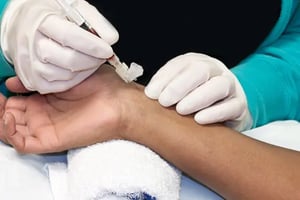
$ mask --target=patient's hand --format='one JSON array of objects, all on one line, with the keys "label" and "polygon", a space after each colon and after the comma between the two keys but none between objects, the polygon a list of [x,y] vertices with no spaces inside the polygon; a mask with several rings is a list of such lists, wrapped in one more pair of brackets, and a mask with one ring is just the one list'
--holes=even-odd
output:
[{"label": "patient's hand", "polygon": [[[119,131],[124,127],[121,127],[122,113],[122,95],[126,92],[127,84],[122,81],[109,67],[103,66],[93,75],[79,85],[66,92],[45,95],[35,94],[28,96],[15,96],[8,99],[5,108],[5,112],[2,123],[5,124],[0,127],[0,139],[5,142],[10,144],[16,148],[20,153],[38,153],[57,152],[76,147],[84,146],[103,141],[120,138]],[[24,91],[21,85],[13,80],[10,84],[10,88],[16,91]]]},{"label": "patient's hand", "polygon": [[[4,113],[5,107],[6,99],[4,95],[0,93],[0,117],[2,117]],[[3,127],[3,121],[0,120],[0,127]]]}]

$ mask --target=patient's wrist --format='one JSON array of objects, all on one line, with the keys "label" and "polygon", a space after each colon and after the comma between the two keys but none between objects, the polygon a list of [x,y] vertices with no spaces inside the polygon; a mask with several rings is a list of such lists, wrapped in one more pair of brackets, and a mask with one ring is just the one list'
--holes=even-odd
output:
[{"label": "patient's wrist", "polygon": [[121,138],[125,139],[129,139],[128,136],[129,135],[137,128],[142,125],[141,122],[145,107],[148,107],[145,104],[143,92],[143,86],[140,85],[135,83],[130,83],[127,88],[123,90],[122,94],[120,94],[118,98],[119,98],[121,102],[120,121],[119,127],[119,131]]},{"label": "patient's wrist", "polygon": [[[155,100],[150,99],[145,95],[144,90],[144,86],[137,84],[133,83],[124,94],[125,94],[122,99],[122,108],[121,121],[122,127],[121,125],[120,133],[122,138],[128,140],[144,144],[147,139],[148,135],[153,131],[159,129],[161,122],[160,120],[167,118],[169,114],[173,115],[175,111],[173,108],[164,108]],[[179,116],[177,113],[174,115]]]}]

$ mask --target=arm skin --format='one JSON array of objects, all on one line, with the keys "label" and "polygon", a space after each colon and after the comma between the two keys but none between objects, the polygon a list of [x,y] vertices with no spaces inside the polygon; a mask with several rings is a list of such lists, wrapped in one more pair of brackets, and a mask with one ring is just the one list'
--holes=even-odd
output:
[{"label": "arm skin", "polygon": [[[300,199],[300,173],[299,169],[300,163],[300,152],[277,147],[252,139],[221,125],[202,126],[194,122],[193,118],[178,115],[173,108],[167,109],[162,107],[155,101],[149,99],[144,95],[143,87],[134,83],[126,84],[109,68],[102,66],[100,70],[84,82],[67,92],[42,96],[37,94],[26,97],[22,96],[12,97],[7,100],[0,133],[0,139],[12,145],[21,153],[41,153],[62,151],[68,149],[92,144],[112,139],[121,139],[130,140],[147,146],[183,171],[209,187],[227,199],[256,199],[285,199]],[[12,82],[8,82],[8,87],[16,90],[21,88]],[[5,100],[2,96],[1,101],[2,105]]]}]

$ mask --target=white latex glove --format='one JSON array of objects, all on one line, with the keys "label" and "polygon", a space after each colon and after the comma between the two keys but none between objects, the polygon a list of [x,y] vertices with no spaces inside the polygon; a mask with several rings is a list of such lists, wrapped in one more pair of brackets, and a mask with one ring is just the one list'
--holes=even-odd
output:
[{"label": "white latex glove", "polygon": [[101,37],[101,39],[71,22],[66,19],[62,10],[58,3],[54,0],[12,0],[5,11],[1,29],[1,46],[7,59],[13,64],[17,75],[28,90],[37,91],[43,94],[47,93],[64,91],[70,88],[84,80],[109,58],[114,54],[111,45],[118,40],[118,33],[115,29],[98,11],[94,6],[83,0],[75,0],[73,4],[82,15],[93,27]]},{"label": "white latex glove", "polygon": [[203,54],[189,53],[187,54],[181,55],[171,60],[159,70],[153,77],[145,89],[145,94],[152,99],[158,99],[159,103],[164,106],[167,107],[177,104],[176,107],[177,112],[183,115],[195,113],[194,120],[200,124],[208,124],[220,122],[224,122],[228,126],[236,130],[241,131],[251,128],[252,124],[252,120],[248,110],[246,97],[240,84],[235,76],[223,63],[216,59]]}]

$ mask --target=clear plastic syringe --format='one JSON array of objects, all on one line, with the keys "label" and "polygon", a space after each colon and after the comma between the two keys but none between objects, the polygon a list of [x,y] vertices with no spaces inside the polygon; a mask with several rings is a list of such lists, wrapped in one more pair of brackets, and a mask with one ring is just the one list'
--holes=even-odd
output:
[{"label": "clear plastic syringe", "polygon": [[[118,75],[126,82],[130,82],[134,80],[143,74],[143,68],[139,65],[135,63],[131,63],[130,68],[124,63],[120,62],[120,61],[116,54],[114,54],[114,55],[107,59],[108,63],[112,65],[115,69]],[[56,0],[61,7],[64,11],[67,19],[72,22],[84,29],[88,31],[101,38],[97,32],[95,30],[85,19],[76,8],[74,8],[68,0]]]}]

